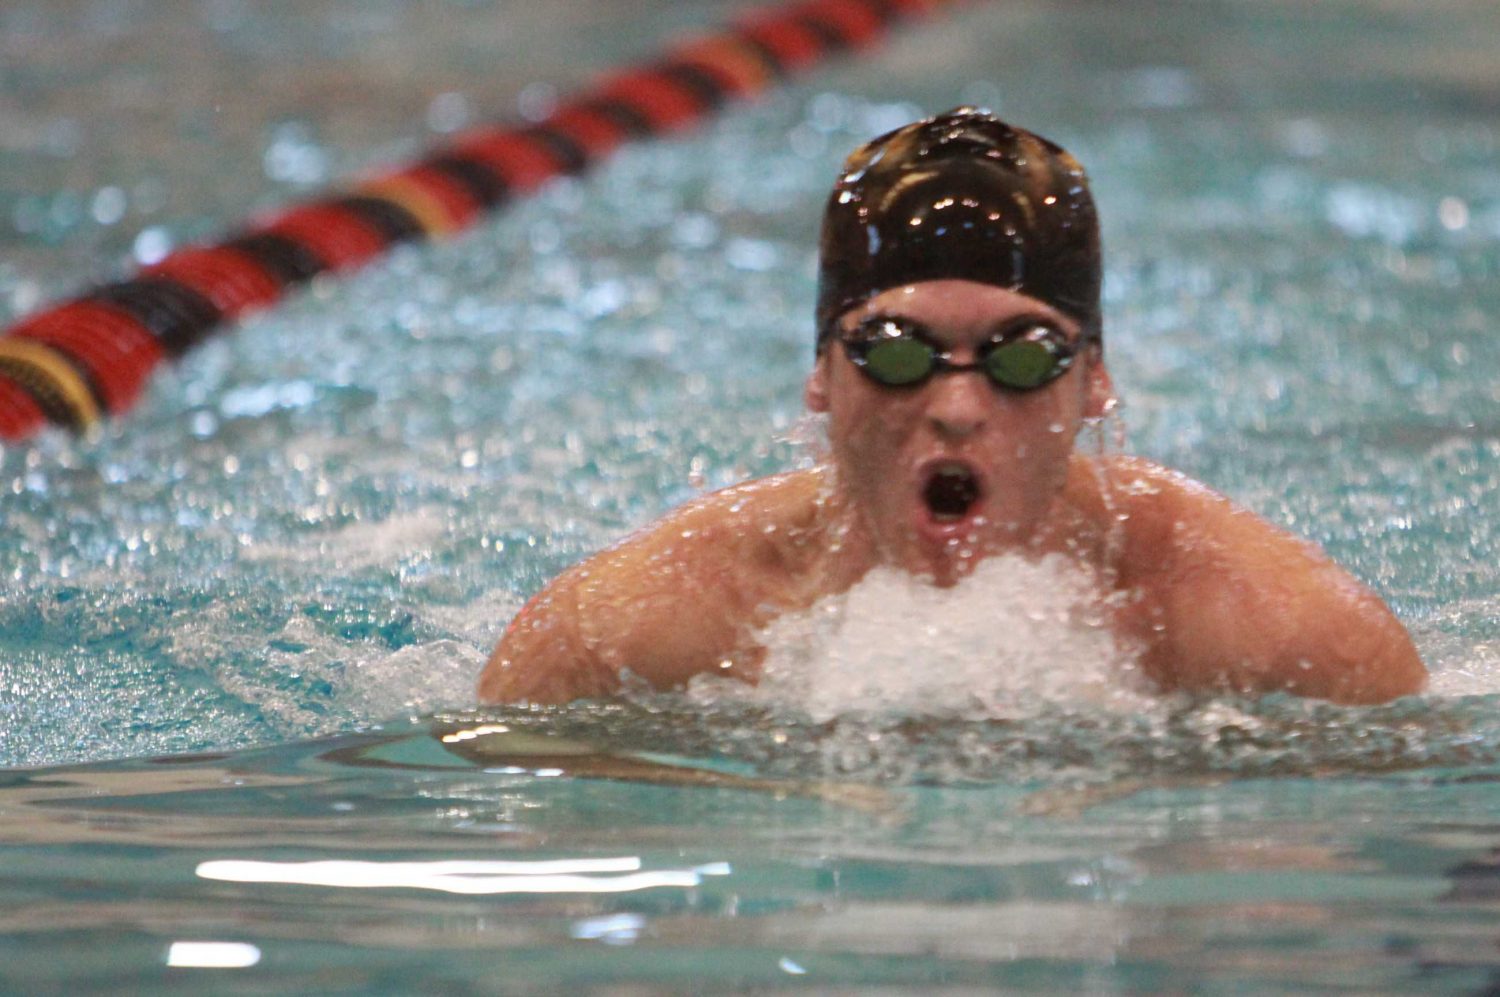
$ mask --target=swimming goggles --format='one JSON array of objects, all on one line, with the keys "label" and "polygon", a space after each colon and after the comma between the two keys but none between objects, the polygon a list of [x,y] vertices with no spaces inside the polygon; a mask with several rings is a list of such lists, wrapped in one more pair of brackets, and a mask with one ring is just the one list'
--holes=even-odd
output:
[{"label": "swimming goggles", "polygon": [[1072,365],[1077,350],[1059,328],[1029,318],[1000,332],[978,348],[976,363],[955,364],[922,324],[902,317],[876,316],[862,322],[853,333],[840,339],[851,362],[866,376],[885,387],[917,387],[939,372],[981,371],[996,386],[1013,392],[1039,389],[1065,373]]}]

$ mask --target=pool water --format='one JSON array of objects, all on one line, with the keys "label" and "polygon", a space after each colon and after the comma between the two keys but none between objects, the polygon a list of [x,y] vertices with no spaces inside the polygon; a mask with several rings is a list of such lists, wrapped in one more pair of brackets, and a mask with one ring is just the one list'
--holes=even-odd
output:
[{"label": "pool water", "polygon": [[[1500,13],[1483,0],[1096,4],[975,3],[678,140],[629,147],[590,177],[558,183],[452,243],[403,250],[346,282],[322,281],[157,378],[136,411],[91,440],[51,435],[0,456],[0,851],[0,980],[15,991],[472,991],[993,988],[1062,991],[1487,990],[1497,979],[1500,742],[1500,172],[1495,169]],[[896,661],[869,659],[875,698],[845,716],[735,695],[649,696],[553,711],[473,710],[472,681],[507,619],[554,572],[701,491],[816,458],[817,429],[800,418],[800,383],[810,361],[814,225],[841,155],[876,131],[961,102],[981,103],[1061,141],[1088,164],[1105,224],[1107,357],[1122,398],[1124,447],[1182,469],[1323,546],[1388,599],[1435,673],[1427,695],[1368,711],[1291,701],[1099,699],[1058,681],[1085,671],[1080,651],[1030,645],[1032,667],[1002,706],[940,703],[896,679],[953,660],[940,635]],[[11,0],[0,14],[0,317],[10,317],[375,164],[405,159],[469,121],[534,114],[596,70],[651,55],[664,37],[721,23],[736,4],[648,5],[310,2],[276,12],[227,0]],[[956,610],[982,631],[981,611],[952,603],[922,610],[932,628]]]}]

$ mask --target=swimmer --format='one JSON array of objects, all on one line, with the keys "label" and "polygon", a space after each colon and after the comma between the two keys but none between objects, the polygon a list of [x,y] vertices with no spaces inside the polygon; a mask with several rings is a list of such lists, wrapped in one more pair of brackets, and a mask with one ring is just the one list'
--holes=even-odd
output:
[{"label": "swimmer", "polygon": [[942,588],[958,585],[981,559],[1010,552],[1034,559],[1059,553],[1085,564],[1099,579],[1100,602],[1116,635],[1140,650],[1139,668],[1158,689],[1257,694],[1279,691],[1351,704],[1378,703],[1421,690],[1427,674],[1408,634],[1380,598],[1306,541],[1293,537],[1182,474],[1136,457],[1079,453],[1074,444],[1081,427],[1105,416],[1115,399],[1103,356],[1098,221],[1082,167],[1059,146],[974,108],[961,108],[878,137],[850,155],[829,199],[822,226],[815,363],[803,391],[808,410],[826,415],[829,449],[821,465],[747,482],[700,498],[558,576],[512,620],[478,682],[481,701],[552,704],[616,694],[627,670],[657,689],[680,688],[701,672],[756,682],[765,652],[755,636],[770,620],[849,589],[876,566],[900,569]]}]

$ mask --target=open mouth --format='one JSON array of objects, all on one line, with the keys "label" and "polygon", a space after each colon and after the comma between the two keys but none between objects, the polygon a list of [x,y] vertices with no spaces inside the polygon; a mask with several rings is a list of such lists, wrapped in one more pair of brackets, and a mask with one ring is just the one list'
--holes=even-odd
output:
[{"label": "open mouth", "polygon": [[963,464],[954,462],[938,464],[929,473],[922,494],[923,500],[932,517],[939,522],[957,521],[966,517],[981,497],[981,491],[979,481],[971,469]]}]

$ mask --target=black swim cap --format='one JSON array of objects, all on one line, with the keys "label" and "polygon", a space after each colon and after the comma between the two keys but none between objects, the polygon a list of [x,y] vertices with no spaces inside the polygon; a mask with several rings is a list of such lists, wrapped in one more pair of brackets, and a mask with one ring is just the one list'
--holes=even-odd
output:
[{"label": "black swim cap", "polygon": [[1086,337],[1099,338],[1101,262],[1097,216],[1082,166],[1061,147],[1032,133],[1006,124],[986,110],[962,107],[890,132],[857,149],[846,161],[826,208],[821,236],[817,326],[820,346],[843,311],[887,289],[931,279],[965,279],[1015,290],[1046,302],[1079,322]]}]

